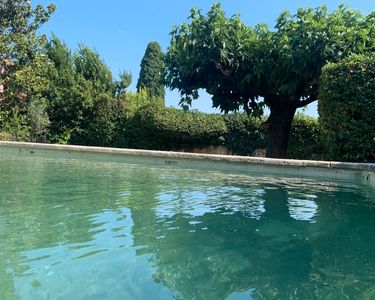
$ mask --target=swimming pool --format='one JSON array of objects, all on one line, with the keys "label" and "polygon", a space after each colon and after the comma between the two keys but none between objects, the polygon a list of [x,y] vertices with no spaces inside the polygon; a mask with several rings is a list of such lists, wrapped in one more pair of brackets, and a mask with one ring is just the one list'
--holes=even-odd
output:
[{"label": "swimming pool", "polygon": [[98,154],[94,157],[80,152],[76,156],[56,151],[52,152],[10,147],[0,149],[0,299],[271,299],[305,299],[318,298],[335,299],[350,298],[370,299],[375,297],[375,188],[363,180],[352,178],[308,177],[259,169],[241,170],[222,167],[217,170],[200,162],[186,163],[169,158],[142,162],[140,158],[114,159]]}]

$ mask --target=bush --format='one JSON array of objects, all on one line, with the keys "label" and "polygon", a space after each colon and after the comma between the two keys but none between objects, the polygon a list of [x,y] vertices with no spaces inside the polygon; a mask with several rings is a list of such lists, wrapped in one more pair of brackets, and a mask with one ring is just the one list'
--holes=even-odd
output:
[{"label": "bush", "polygon": [[45,137],[47,133],[47,129],[49,124],[49,120],[48,115],[46,111],[46,101],[42,100],[43,99],[39,99],[30,102],[27,107],[27,115],[26,115],[30,130],[30,141],[36,141],[40,137]]},{"label": "bush", "polygon": [[13,139],[11,134],[7,132],[1,132],[0,130],[0,141],[12,141]]},{"label": "bush", "polygon": [[375,55],[366,56],[354,55],[347,59],[335,64],[331,63],[324,67],[321,82],[320,96],[318,109],[320,117],[322,141],[327,159],[343,161],[375,162],[375,59]]},{"label": "bush", "polygon": [[225,120],[227,129],[227,133],[225,136],[225,145],[231,150],[233,154],[246,156],[249,155],[253,155],[254,151],[259,148],[265,148],[266,142],[266,132],[262,125],[263,120],[259,118],[250,117],[245,114],[231,114],[223,116]]},{"label": "bush", "polygon": [[153,107],[154,106],[160,107],[164,107],[164,99],[160,98],[151,97],[147,91],[146,89],[141,89],[137,92],[126,92],[119,95],[119,99],[123,104],[126,111],[126,117],[130,117],[133,116],[136,111],[147,106]]},{"label": "bush", "polygon": [[75,144],[95,146],[112,146],[112,140],[116,126],[114,116],[115,100],[110,95],[102,94],[93,99],[93,105],[85,111],[81,122],[78,129],[73,131],[70,137],[70,143]]},{"label": "bush", "polygon": [[2,133],[3,137],[9,140],[18,141],[30,141],[30,129],[28,125],[27,126],[27,121],[25,116],[21,114],[19,110],[15,108],[7,111],[0,111],[0,130]]},{"label": "bush", "polygon": [[[210,146],[224,146],[236,155],[250,156],[254,154],[255,150],[265,148],[266,142],[266,130],[262,127],[263,119],[251,117],[241,113],[224,115],[180,110],[175,108],[166,108],[149,104],[139,109],[121,125],[118,131],[122,133],[114,139],[116,147],[122,147],[144,149],[184,151]],[[291,132],[289,158],[308,159],[315,159],[320,156],[319,127],[316,119],[302,115],[295,118]]]},{"label": "bush", "polygon": [[213,145],[223,145],[226,132],[226,125],[221,115],[211,115],[198,112],[192,112],[180,110],[173,108],[163,108],[159,106],[151,105],[147,105],[137,111],[134,115],[126,124],[127,146],[133,148],[139,148],[165,150],[174,150],[178,151],[198,147]]},{"label": "bush", "polygon": [[321,159],[322,148],[320,138],[319,121],[315,118],[300,114],[297,114],[293,120],[289,141],[287,155],[288,158],[299,159]]}]

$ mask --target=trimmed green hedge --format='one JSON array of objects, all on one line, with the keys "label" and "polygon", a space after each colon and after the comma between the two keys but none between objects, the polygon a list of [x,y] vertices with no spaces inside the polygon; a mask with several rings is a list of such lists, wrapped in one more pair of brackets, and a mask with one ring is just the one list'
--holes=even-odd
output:
[{"label": "trimmed green hedge", "polygon": [[163,108],[155,106],[145,106],[137,111],[132,118],[129,119],[124,130],[127,137],[127,146],[131,148],[139,148],[165,150],[181,150],[212,145],[216,146],[223,145],[225,137],[227,131],[225,123],[221,115],[212,115],[196,112],[188,112],[172,108]]},{"label": "trimmed green hedge", "polygon": [[[133,116],[128,119],[118,131],[120,135],[115,140],[114,146],[143,149],[187,151],[208,146],[224,146],[234,154],[247,156],[253,154],[255,150],[265,148],[266,144],[266,132],[262,125],[263,119],[250,117],[245,114],[231,114],[225,115],[186,111],[173,108],[165,108],[149,105],[137,110]],[[316,119],[304,116],[297,116],[294,121],[290,141],[290,146],[288,154],[289,158],[308,159],[320,158],[319,127]]]},{"label": "trimmed green hedge", "polygon": [[312,159],[317,160],[321,159],[322,154],[322,146],[320,140],[320,134],[319,123],[317,119],[312,117],[300,114],[297,114],[294,118],[292,125],[289,141],[287,155],[288,158],[299,159]]},{"label": "trimmed green hedge", "polygon": [[321,131],[322,142],[324,146],[326,158],[334,160],[344,161],[375,162],[375,54],[370,56],[364,56],[356,55],[335,64],[331,63],[324,67],[321,82],[320,96],[318,109],[320,117]]},{"label": "trimmed green hedge", "polygon": [[256,149],[265,148],[266,144],[266,131],[262,126],[263,120],[259,118],[250,117],[245,114],[230,114],[228,115],[224,115],[223,118],[226,124],[227,132],[225,136],[225,146],[229,148],[234,154],[247,156],[248,155],[252,155]]}]

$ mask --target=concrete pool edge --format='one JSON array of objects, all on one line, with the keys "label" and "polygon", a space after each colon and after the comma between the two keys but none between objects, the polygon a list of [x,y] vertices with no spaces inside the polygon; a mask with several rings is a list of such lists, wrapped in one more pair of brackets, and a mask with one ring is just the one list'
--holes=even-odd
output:
[{"label": "concrete pool edge", "polygon": [[173,164],[174,160],[179,161],[222,163],[229,167],[231,166],[239,166],[248,167],[253,166],[277,169],[282,168],[288,172],[297,175],[301,173],[310,172],[317,173],[326,171],[337,178],[341,175],[351,173],[354,175],[360,175],[367,181],[375,185],[375,163],[353,163],[329,161],[296,160],[290,159],[278,159],[258,157],[252,157],[193,153],[146,150],[116,148],[85,146],[66,145],[56,144],[44,144],[20,142],[0,141],[0,148],[13,148],[33,150],[49,150],[70,153],[77,153],[104,154],[116,156],[136,157],[158,159],[164,160],[165,164]]}]

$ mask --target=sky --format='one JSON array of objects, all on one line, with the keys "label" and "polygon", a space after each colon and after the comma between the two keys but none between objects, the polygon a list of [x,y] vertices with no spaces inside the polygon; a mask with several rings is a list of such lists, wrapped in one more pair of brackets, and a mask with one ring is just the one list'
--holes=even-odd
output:
[{"label": "sky", "polygon": [[[104,1],[92,0],[33,0],[32,5],[41,4],[45,6],[51,3],[57,5],[57,10],[52,16],[48,23],[44,24],[40,31],[48,35],[54,33],[72,49],[76,49],[78,44],[82,43],[95,49],[111,69],[115,78],[123,70],[130,71],[134,78],[129,90],[134,91],[138,78],[141,60],[144,54],[147,44],[151,41],[157,41],[165,52],[168,47],[170,39],[169,35],[173,26],[186,22],[191,8],[197,7],[207,12],[215,1],[207,0],[161,0],[157,1],[147,0],[128,1],[124,0],[108,0]],[[329,9],[333,10],[343,3],[348,4],[351,8],[360,10],[367,15],[375,10],[375,0],[348,0],[344,2],[339,0],[297,0],[221,0],[221,4],[228,17],[238,13],[247,25],[253,26],[259,23],[266,23],[272,28],[281,12],[288,10],[293,13],[300,7],[315,7],[326,4]],[[213,109],[209,94],[201,93],[201,97],[193,102],[193,108],[206,112],[220,112]],[[178,92],[167,90],[166,99],[166,106],[177,106],[180,98]],[[309,106],[305,112],[310,115],[317,116],[316,102]]]}]

